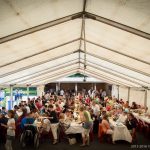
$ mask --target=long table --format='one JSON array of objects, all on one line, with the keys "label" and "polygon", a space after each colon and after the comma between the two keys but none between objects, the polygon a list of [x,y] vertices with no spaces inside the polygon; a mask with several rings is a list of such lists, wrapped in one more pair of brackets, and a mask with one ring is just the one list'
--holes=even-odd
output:
[{"label": "long table", "polygon": [[140,120],[144,122],[142,123],[146,123],[150,124],[150,118],[147,117],[143,115],[139,115],[138,113],[133,113],[134,117],[138,120]]},{"label": "long table", "polygon": [[118,122],[113,121],[113,119],[109,119],[110,125],[113,126],[114,130],[112,131],[114,131],[112,137],[113,142],[120,140],[128,141],[130,144],[132,141],[132,137],[129,131],[125,125],[121,123],[116,123]]},{"label": "long table", "polygon": [[75,121],[71,122],[70,126],[66,131],[65,133],[68,134],[76,134],[80,133],[80,135],[83,131],[83,129],[82,124],[80,124],[77,122],[73,122]]}]

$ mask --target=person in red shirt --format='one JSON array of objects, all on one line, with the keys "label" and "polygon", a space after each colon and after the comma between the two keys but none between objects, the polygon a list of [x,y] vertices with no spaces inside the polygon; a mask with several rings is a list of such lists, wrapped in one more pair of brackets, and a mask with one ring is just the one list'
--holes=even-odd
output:
[{"label": "person in red shirt", "polygon": [[37,100],[35,100],[35,105],[39,111],[42,107],[42,104]]}]

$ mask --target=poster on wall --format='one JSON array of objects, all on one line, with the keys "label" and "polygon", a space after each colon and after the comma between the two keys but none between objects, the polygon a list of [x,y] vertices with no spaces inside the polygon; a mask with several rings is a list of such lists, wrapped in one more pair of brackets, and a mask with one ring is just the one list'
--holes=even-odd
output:
[{"label": "poster on wall", "polygon": [[0,107],[4,106],[3,105],[3,102],[5,98],[5,91],[2,89],[0,89]]},{"label": "poster on wall", "polygon": [[[13,87],[13,101],[14,103],[12,104],[17,104],[22,100],[27,100],[28,90],[27,92],[27,87]],[[8,104],[9,106],[8,102],[10,101],[10,88],[3,88],[5,89],[1,89],[0,92],[0,107],[4,107],[8,108],[9,107]],[[37,96],[37,88],[35,87],[29,87],[29,97],[32,98]]]}]

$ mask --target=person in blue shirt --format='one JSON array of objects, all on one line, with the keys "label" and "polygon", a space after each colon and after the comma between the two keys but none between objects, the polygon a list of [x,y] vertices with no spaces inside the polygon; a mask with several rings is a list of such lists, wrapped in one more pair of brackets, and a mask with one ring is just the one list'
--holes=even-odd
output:
[{"label": "person in blue shirt", "polygon": [[27,116],[23,118],[21,122],[21,129],[24,129],[26,124],[29,124],[27,125],[32,124],[33,124],[35,119],[34,118],[35,113],[34,112],[30,112],[30,113],[26,115]]}]

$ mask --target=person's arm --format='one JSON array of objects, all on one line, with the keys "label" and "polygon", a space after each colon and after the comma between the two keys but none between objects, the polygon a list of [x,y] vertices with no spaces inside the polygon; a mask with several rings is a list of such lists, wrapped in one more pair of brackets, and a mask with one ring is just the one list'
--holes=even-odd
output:
[{"label": "person's arm", "polygon": [[15,122],[13,124],[13,121],[10,125],[6,125],[2,123],[1,122],[1,126],[6,127],[4,128],[8,128],[14,130],[16,129]]}]

